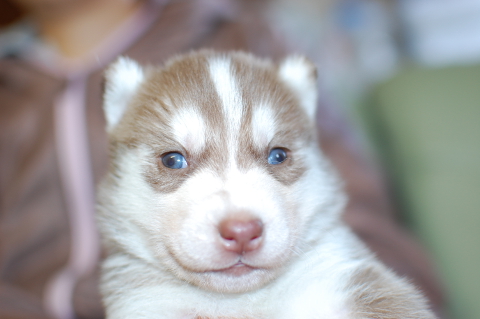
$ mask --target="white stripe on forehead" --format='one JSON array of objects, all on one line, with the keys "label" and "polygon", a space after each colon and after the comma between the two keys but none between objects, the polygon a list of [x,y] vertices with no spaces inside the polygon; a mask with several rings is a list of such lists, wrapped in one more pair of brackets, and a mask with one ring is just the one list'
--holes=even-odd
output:
[{"label": "white stripe on forehead", "polygon": [[255,108],[252,117],[251,125],[252,129],[253,140],[255,144],[258,148],[265,148],[270,142],[273,138],[275,134],[276,130],[276,122],[275,115],[271,107],[266,104],[262,104]]},{"label": "white stripe on forehead", "polygon": [[226,124],[229,143],[230,157],[233,160],[236,149],[237,140],[243,114],[243,103],[240,91],[239,91],[236,80],[232,74],[231,61],[228,57],[221,57],[219,58],[214,58],[209,61],[209,71],[217,93],[220,98],[222,104],[222,108],[225,115]]},{"label": "white stripe on forehead", "polygon": [[205,122],[201,114],[197,110],[192,107],[188,107],[184,108],[180,108],[173,118],[171,122],[172,133],[177,142],[181,144],[189,151],[195,153],[200,153],[205,146],[206,134]]}]

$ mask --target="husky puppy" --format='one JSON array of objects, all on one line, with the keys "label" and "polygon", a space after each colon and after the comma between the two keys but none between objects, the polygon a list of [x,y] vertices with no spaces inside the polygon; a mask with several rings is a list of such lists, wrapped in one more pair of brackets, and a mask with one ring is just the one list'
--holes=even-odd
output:
[{"label": "husky puppy", "polygon": [[162,67],[143,67],[128,58],[121,58],[107,70],[104,108],[110,142],[110,168],[98,191],[98,221],[108,255],[102,266],[101,290],[108,318],[229,319],[336,319],[380,318],[385,319],[434,318],[424,299],[414,287],[385,268],[340,220],[345,199],[335,173],[318,147],[314,118],[317,100],[315,67],[303,57],[290,56],[278,64],[241,52],[223,53],[200,51],[173,58]]}]

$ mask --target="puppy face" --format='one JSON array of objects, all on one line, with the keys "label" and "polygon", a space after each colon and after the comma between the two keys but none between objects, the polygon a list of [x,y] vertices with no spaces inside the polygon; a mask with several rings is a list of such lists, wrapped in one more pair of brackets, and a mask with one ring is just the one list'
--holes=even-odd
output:
[{"label": "puppy face", "polygon": [[223,292],[246,292],[264,285],[279,275],[299,254],[321,238],[321,233],[336,223],[342,201],[334,178],[317,147],[313,119],[316,105],[315,70],[311,64],[299,57],[288,58],[278,66],[242,53],[218,54],[207,50],[174,58],[161,68],[144,69],[131,60],[121,59],[107,71],[107,88],[104,105],[111,145],[111,169],[100,190],[99,211],[101,227],[108,246],[124,250],[165,271],[204,289]]}]

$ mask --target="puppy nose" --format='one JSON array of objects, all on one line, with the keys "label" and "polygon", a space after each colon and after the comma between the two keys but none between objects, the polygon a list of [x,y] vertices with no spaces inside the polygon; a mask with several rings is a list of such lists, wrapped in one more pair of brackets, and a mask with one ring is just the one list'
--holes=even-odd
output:
[{"label": "puppy nose", "polygon": [[239,219],[230,218],[222,221],[219,225],[219,232],[222,238],[222,243],[226,250],[241,253],[251,251],[256,249],[260,246],[263,232],[263,223],[258,219],[243,220]]}]

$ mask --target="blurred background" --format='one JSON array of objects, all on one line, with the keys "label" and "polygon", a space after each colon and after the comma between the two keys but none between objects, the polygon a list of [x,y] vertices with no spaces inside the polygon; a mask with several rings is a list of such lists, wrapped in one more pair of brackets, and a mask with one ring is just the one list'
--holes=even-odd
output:
[{"label": "blurred background", "polygon": [[[403,221],[419,238],[431,253],[435,261],[449,297],[449,314],[452,319],[475,319],[480,317],[480,0],[270,0],[269,19],[288,40],[292,49],[306,53],[318,66],[323,100],[342,107],[361,133],[359,139],[369,151],[373,159],[379,161],[386,168]],[[23,15],[7,1],[0,0],[0,28],[8,28]]]}]

